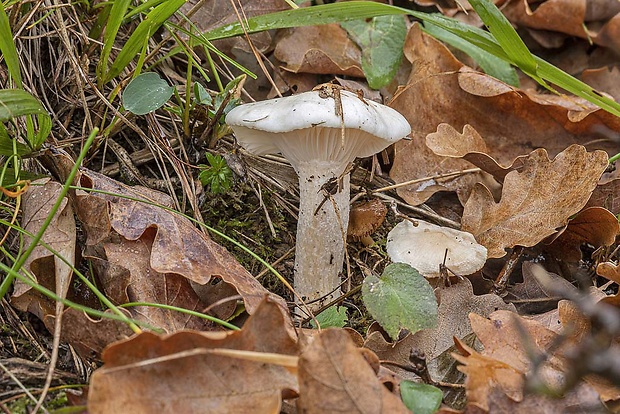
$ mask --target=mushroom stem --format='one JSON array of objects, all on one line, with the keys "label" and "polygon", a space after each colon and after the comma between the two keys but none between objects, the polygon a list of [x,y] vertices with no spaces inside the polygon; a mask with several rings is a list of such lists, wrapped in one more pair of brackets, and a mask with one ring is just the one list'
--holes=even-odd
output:
[{"label": "mushroom stem", "polygon": [[[337,181],[345,168],[340,161],[337,165],[323,161],[301,162],[295,166],[299,177],[300,189],[300,201],[294,273],[294,285],[297,292],[306,302],[322,299],[312,304],[311,309],[318,309],[323,302],[328,302],[339,294],[338,287],[341,283],[339,274],[343,266],[346,232],[349,216],[350,174],[343,175],[339,188]],[[326,200],[324,186],[332,188],[331,197]],[[328,182],[333,179],[333,187]]]}]

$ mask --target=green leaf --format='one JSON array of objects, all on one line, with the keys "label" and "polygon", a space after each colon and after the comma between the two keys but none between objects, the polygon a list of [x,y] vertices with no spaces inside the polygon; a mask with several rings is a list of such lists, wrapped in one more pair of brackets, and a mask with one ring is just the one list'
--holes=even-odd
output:
[{"label": "green leaf", "polygon": [[27,155],[33,151],[27,146],[19,142],[14,142],[14,139],[10,138],[3,127],[0,127],[0,155],[9,156],[14,155],[14,149],[13,145],[15,144],[16,154],[20,156]]},{"label": "green leaf", "polygon": [[415,269],[405,263],[394,263],[387,266],[380,278],[373,275],[366,277],[362,286],[363,301],[369,311],[390,336],[395,341],[398,337],[401,328],[405,328],[414,333],[422,329],[434,327],[437,323],[437,302],[432,288],[425,278]]},{"label": "green leaf", "polygon": [[131,112],[137,115],[144,115],[161,107],[166,103],[173,94],[174,88],[171,86],[156,73],[152,72],[148,72],[139,75],[130,82],[125,89],[122,95],[123,103],[124,107]]},{"label": "green leaf", "polygon": [[413,381],[403,380],[400,384],[401,397],[405,406],[415,414],[434,414],[439,408],[443,398],[443,392],[438,388],[431,385],[412,382]]},{"label": "green leaf", "polygon": [[367,79],[369,86],[374,89],[379,89],[389,83],[395,75],[402,59],[405,39],[407,28],[403,16],[392,15],[374,17],[368,22],[364,20],[353,20],[341,23],[341,25],[362,50],[362,68]]},{"label": "green leaf", "polygon": [[[332,327],[341,328],[345,326],[348,319],[346,312],[346,308],[344,307],[331,306],[316,316],[316,320],[318,321],[321,328],[324,329]],[[309,322],[313,328],[317,329],[316,323],[313,319]]]},{"label": "green leaf", "polygon": [[213,101],[212,97],[208,92],[200,83],[196,82],[195,84],[194,82],[194,97],[197,103],[203,105],[211,105]]},{"label": "green leaf", "polygon": [[430,22],[425,22],[423,30],[432,36],[462,51],[471,57],[480,67],[485,73],[498,79],[512,86],[519,87],[519,79],[515,69],[507,62],[501,59],[460,37]]},{"label": "green leaf", "polygon": [[37,99],[24,90],[18,89],[4,89],[0,91],[0,123],[19,116],[34,114],[46,114],[45,108],[42,105]]}]

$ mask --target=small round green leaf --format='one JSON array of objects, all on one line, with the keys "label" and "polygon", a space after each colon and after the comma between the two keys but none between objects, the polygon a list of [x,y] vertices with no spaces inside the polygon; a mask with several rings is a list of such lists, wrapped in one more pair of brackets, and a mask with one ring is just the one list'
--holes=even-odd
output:
[{"label": "small round green leaf", "polygon": [[[319,323],[321,328],[324,329],[332,327],[336,328],[340,328],[344,327],[348,318],[346,312],[346,308],[344,307],[331,306],[316,316],[316,319]],[[310,323],[314,329],[318,328],[315,321],[311,319]]]},{"label": "small round green leaf", "polygon": [[160,78],[158,74],[153,72],[148,72],[139,75],[130,82],[125,89],[122,96],[124,108],[137,115],[144,115],[157,109],[163,106],[172,95],[174,88],[168,85],[166,81]]},{"label": "small round green leaf", "polygon": [[442,402],[443,394],[441,390],[431,385],[412,382],[413,381],[403,380],[400,384],[401,397],[405,406],[415,414],[433,414],[438,410]]},{"label": "small round green leaf", "polygon": [[380,278],[373,275],[369,276],[364,280],[362,288],[362,295],[364,303],[371,314],[390,336],[393,340],[397,340],[400,329],[405,328],[414,333],[422,329],[431,328],[437,325],[437,302],[432,288],[426,279],[416,270],[407,264],[401,263],[394,263],[387,266]]}]

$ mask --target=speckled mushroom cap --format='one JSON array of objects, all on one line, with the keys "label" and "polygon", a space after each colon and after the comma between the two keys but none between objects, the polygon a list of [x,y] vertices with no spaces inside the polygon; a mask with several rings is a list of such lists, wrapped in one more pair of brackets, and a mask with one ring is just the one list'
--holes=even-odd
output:
[{"label": "speckled mushroom cap", "polygon": [[439,265],[443,263],[445,256],[445,265],[454,273],[461,276],[470,275],[483,267],[487,257],[487,248],[477,243],[472,234],[465,232],[417,220],[418,225],[414,226],[410,221],[405,220],[394,227],[389,233],[387,239],[386,250],[392,261],[406,263],[413,267],[426,277],[440,277]]},{"label": "speckled mushroom cap", "polygon": [[226,122],[234,131],[238,141],[248,151],[258,155],[281,152],[294,165],[297,160],[306,160],[311,159],[351,161],[357,157],[367,157],[379,152],[391,144],[410,134],[411,129],[407,120],[396,110],[369,100],[364,100],[349,91],[341,90],[341,98],[345,130],[345,149],[341,143],[341,117],[335,113],[336,104],[334,98],[322,98],[317,91],[311,91],[292,96],[241,105],[230,111],[226,117]]}]

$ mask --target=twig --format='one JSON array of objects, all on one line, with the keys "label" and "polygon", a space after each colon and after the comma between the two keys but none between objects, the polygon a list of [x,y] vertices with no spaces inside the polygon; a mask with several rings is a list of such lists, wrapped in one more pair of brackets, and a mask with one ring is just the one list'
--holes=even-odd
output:
[{"label": "twig", "polygon": [[373,190],[371,191],[374,193],[383,192],[399,188],[418,183],[424,182],[430,180],[453,177],[482,171],[480,168],[472,168],[469,169],[447,173],[416,179],[392,185]]}]

